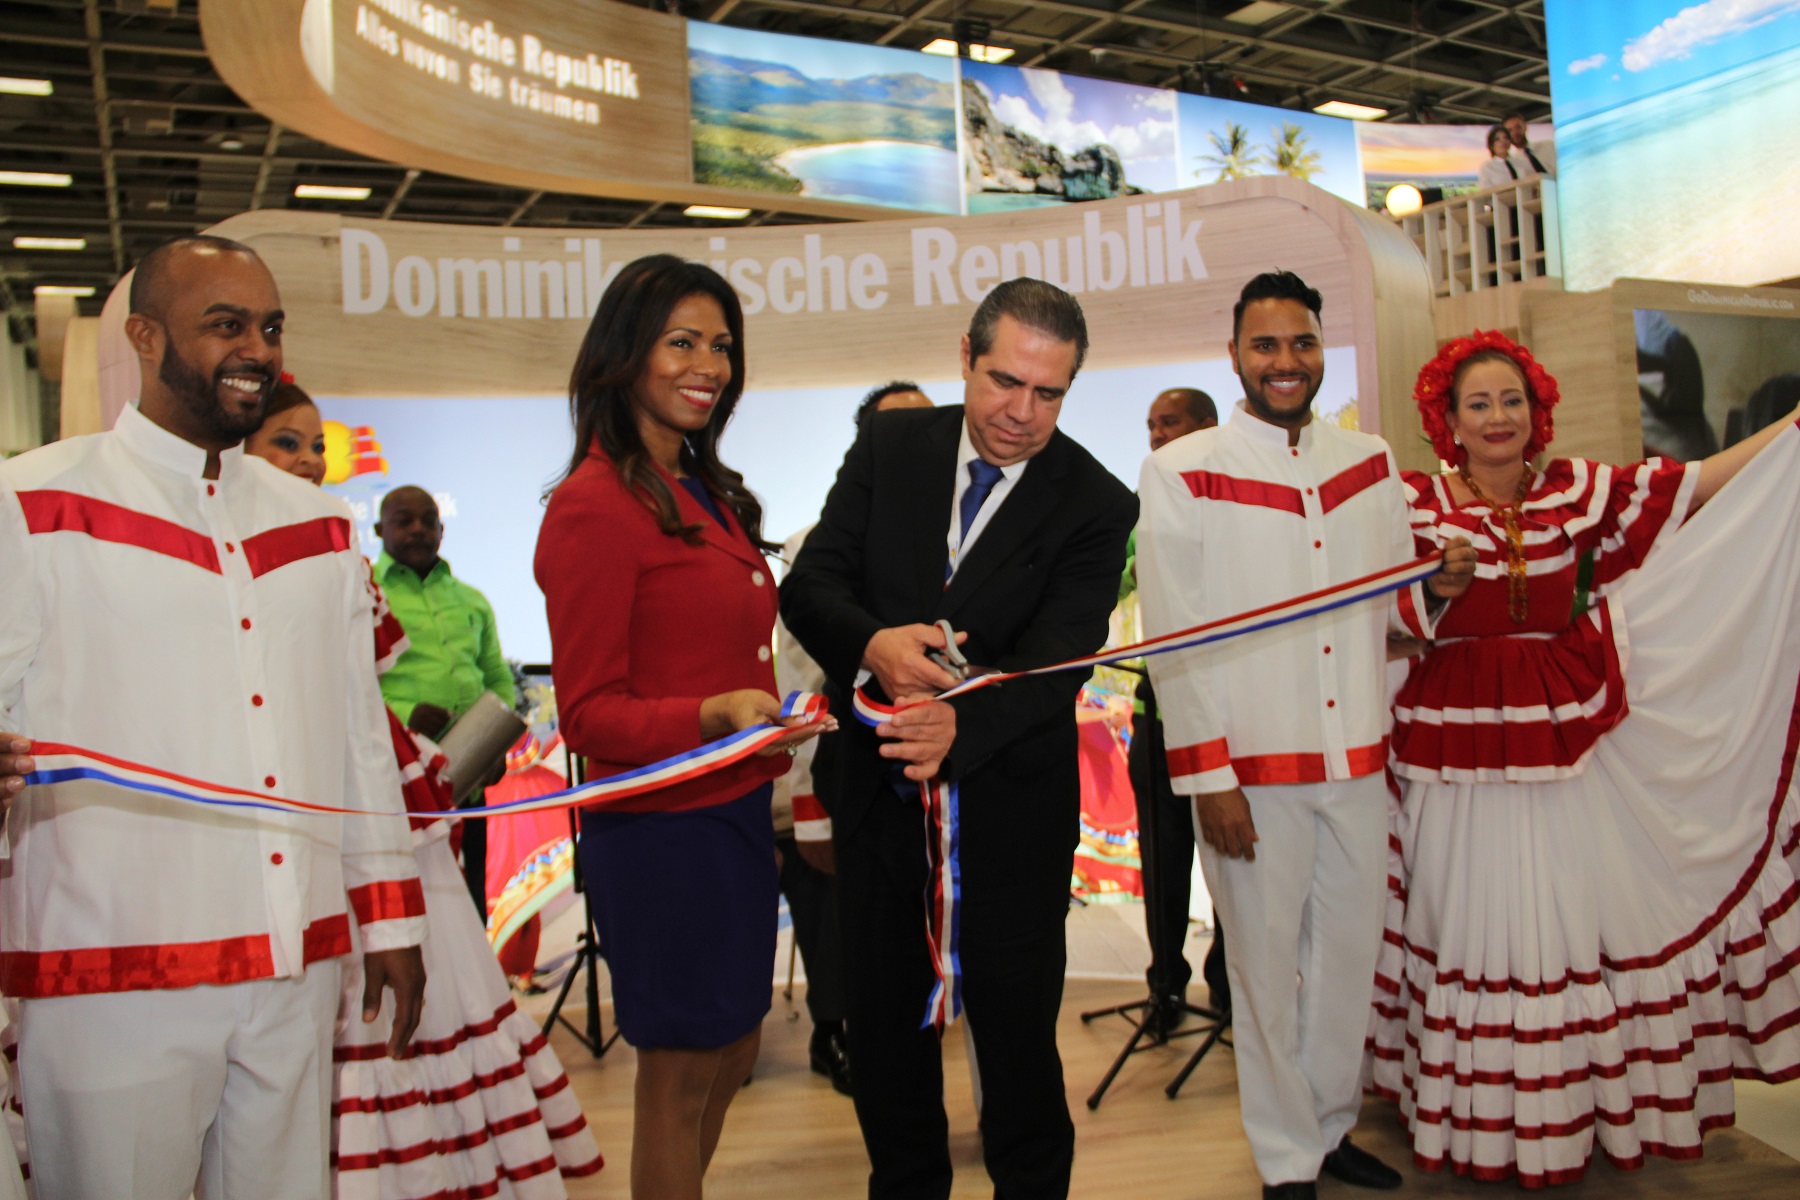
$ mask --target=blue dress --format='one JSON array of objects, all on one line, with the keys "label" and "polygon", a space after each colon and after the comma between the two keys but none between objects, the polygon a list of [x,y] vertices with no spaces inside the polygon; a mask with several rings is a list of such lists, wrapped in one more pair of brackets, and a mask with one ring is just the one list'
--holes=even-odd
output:
[{"label": "blue dress", "polygon": [[[735,800],[713,807],[673,813],[583,812],[579,850],[586,886],[590,889],[602,954],[611,974],[617,1023],[624,1039],[634,1047],[707,1049],[728,1046],[756,1029],[770,1008],[777,927],[778,881],[771,814],[772,784],[765,783]],[[699,481],[687,477],[679,481],[722,525],[725,521]]]}]

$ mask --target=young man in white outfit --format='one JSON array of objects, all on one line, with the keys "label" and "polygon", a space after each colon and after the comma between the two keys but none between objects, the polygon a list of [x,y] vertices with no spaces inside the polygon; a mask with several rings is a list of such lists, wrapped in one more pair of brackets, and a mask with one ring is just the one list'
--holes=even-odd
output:
[{"label": "young man in white outfit", "polygon": [[[1242,638],[1220,647],[1151,657],[1149,667],[1163,709],[1170,774],[1175,793],[1194,796],[1202,865],[1228,942],[1241,1113],[1268,1200],[1310,1200],[1320,1169],[1356,1186],[1397,1188],[1401,1176],[1347,1139],[1360,1107],[1359,1079],[1367,1015],[1356,999],[1370,993],[1381,934],[1387,855],[1385,644],[1389,628],[1428,638],[1429,608],[1467,587],[1474,559],[1466,544],[1448,551],[1440,574],[1400,592],[1391,606],[1368,602]],[[1176,440],[1146,459],[1141,479],[1137,565],[1146,636],[1155,636],[1359,578],[1414,558],[1406,504],[1391,451],[1381,439],[1310,419],[1324,367],[1319,293],[1289,272],[1260,275],[1246,286],[1236,307],[1230,354],[1246,396],[1227,424]]]}]

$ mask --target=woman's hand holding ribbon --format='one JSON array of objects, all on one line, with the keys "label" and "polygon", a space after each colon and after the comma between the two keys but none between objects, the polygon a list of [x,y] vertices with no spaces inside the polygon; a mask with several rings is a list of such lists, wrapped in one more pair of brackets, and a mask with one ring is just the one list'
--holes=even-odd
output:
[{"label": "woman's hand holding ribbon", "polygon": [[835,719],[828,717],[821,722],[806,714],[783,716],[783,702],[776,697],[758,689],[743,689],[709,697],[702,701],[700,712],[700,732],[704,740],[713,741],[739,731],[766,724],[787,726],[791,732],[759,749],[758,756],[767,756],[777,753],[790,753],[806,740],[838,728]]}]

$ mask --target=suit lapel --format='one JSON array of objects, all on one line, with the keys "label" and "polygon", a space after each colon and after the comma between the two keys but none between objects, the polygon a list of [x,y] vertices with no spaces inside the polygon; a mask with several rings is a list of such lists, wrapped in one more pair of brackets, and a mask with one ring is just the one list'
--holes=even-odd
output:
[{"label": "suit lapel", "polygon": [[1050,443],[1031,462],[995,512],[960,566],[936,609],[940,617],[950,617],[1038,527],[1056,507],[1059,482],[1066,471],[1065,437],[1057,432]]},{"label": "suit lapel", "polygon": [[684,485],[658,467],[659,471],[674,495],[680,516],[684,524],[700,525],[705,543],[734,557],[757,569],[765,567],[765,561],[761,553],[752,545],[737,523],[735,514],[722,503],[719,507],[727,523],[724,527],[689,493]]},{"label": "suit lapel", "polygon": [[923,453],[914,461],[919,474],[917,493],[920,499],[915,516],[915,578],[919,581],[924,611],[937,608],[944,588],[944,576],[948,561],[947,538],[955,480],[955,466],[963,419],[961,406],[955,406],[953,419],[946,418],[932,421],[924,441]]}]

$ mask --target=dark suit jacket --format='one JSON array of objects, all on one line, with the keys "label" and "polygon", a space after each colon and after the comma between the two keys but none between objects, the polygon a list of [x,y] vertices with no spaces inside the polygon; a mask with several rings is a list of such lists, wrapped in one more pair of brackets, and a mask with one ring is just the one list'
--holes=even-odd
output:
[{"label": "dark suit jacket", "polygon": [[[1104,643],[1137,507],[1136,497],[1077,443],[1058,431],[1011,489],[946,588],[947,544],[962,407],[874,413],[848,454],[820,518],[781,588],[781,612],[790,629],[827,673],[831,702],[843,725],[836,747],[819,752],[830,779],[835,834],[850,837],[873,803],[897,803],[887,760],[878,756],[875,733],[855,720],[848,702],[867,641],[881,628],[946,619],[969,636],[963,652],[974,664],[1010,670],[1091,654]],[[1070,671],[997,685],[956,699],[957,733],[941,776],[960,785],[964,855],[1068,856],[1077,842],[1079,793],[1075,701],[1087,672]]]}]

